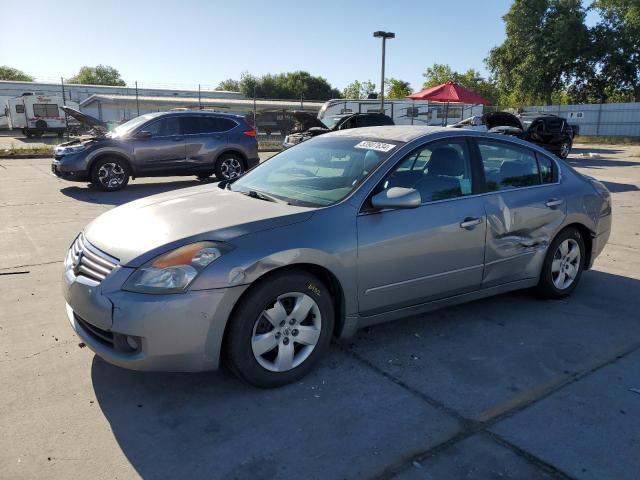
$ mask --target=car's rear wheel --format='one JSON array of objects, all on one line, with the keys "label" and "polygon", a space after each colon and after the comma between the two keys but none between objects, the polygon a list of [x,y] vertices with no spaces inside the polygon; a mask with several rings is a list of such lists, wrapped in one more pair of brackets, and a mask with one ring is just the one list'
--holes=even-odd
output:
[{"label": "car's rear wheel", "polygon": [[571,150],[572,146],[572,142],[568,140],[566,140],[561,144],[560,149],[558,154],[560,158],[565,159],[567,158]]},{"label": "car's rear wheel", "polygon": [[244,166],[243,159],[238,154],[232,153],[223,154],[216,162],[215,169],[216,177],[220,180],[229,180],[238,177],[244,173]]},{"label": "car's rear wheel", "polygon": [[231,369],[241,378],[253,385],[265,388],[275,387],[296,381],[309,372],[329,346],[334,324],[334,310],[330,292],[326,286],[315,277],[305,272],[290,272],[277,274],[254,286],[243,299],[231,319],[225,339],[226,359]]},{"label": "car's rear wheel", "polygon": [[128,184],[130,176],[130,169],[126,161],[116,157],[98,160],[92,168],[91,173],[91,183],[96,187],[104,191],[116,191],[122,189]]},{"label": "car's rear wheel", "polygon": [[551,244],[546,256],[538,286],[538,290],[544,297],[558,299],[568,296],[576,287],[584,270],[585,258],[585,249],[583,237],[578,230],[572,227],[561,231]]}]

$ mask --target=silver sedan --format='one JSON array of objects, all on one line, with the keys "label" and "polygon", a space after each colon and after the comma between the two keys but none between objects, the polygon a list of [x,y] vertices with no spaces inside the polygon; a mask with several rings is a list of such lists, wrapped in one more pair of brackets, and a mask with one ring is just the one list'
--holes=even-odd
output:
[{"label": "silver sedan", "polygon": [[603,184],[582,175],[541,148],[513,138],[470,131],[422,127],[389,126],[347,130],[320,136],[280,153],[237,179],[170,192],[137,200],[107,212],[88,225],[72,245],[64,263],[64,291],[69,319],[78,336],[104,360],[123,367],[141,370],[193,371],[216,369],[223,359],[237,375],[256,386],[271,387],[295,381],[308,372],[326,351],[333,337],[351,337],[359,328],[518,289],[534,287],[545,297],[561,298],[570,294],[606,244],[611,228],[611,199]]}]

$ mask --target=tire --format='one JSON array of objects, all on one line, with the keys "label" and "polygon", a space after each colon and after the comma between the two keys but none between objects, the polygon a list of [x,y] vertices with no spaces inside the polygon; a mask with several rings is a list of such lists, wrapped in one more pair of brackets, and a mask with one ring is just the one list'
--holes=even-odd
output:
[{"label": "tire", "polygon": [[[330,291],[321,281],[308,273],[287,271],[269,277],[267,281],[258,282],[243,298],[230,319],[224,341],[225,360],[233,372],[248,383],[261,388],[271,388],[297,381],[311,370],[329,347],[332,335],[335,315]],[[296,318],[292,316],[296,307],[300,309],[305,318]],[[258,337],[262,338],[262,343],[255,342]]]},{"label": "tire", "polygon": [[581,234],[577,229],[570,227],[560,232],[550,245],[545,259],[537,288],[540,295],[545,298],[556,299],[564,298],[571,294],[579,282],[583,273],[586,256],[584,242]]},{"label": "tire", "polygon": [[116,191],[122,189],[128,184],[130,177],[130,169],[128,163],[122,159],[115,157],[109,157],[97,161],[93,166],[91,170],[91,183],[97,188],[104,191]]},{"label": "tire", "polygon": [[562,159],[566,159],[568,156],[571,150],[572,146],[572,141],[568,140],[565,140],[561,145],[557,155]]},{"label": "tire", "polygon": [[215,175],[220,180],[229,180],[241,176],[245,170],[243,158],[239,154],[233,153],[227,153],[220,156],[217,160],[215,166]]}]

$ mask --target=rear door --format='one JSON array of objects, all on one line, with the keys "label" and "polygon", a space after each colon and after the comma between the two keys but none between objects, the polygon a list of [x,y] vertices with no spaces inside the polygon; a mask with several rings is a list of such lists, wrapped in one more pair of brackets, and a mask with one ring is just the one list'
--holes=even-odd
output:
[{"label": "rear door", "polygon": [[142,175],[169,175],[178,171],[184,167],[185,157],[185,138],[181,131],[178,116],[164,117],[150,122],[142,127],[140,131],[146,131],[151,134],[151,138],[131,138],[136,166]]},{"label": "rear door", "polygon": [[214,162],[226,147],[228,143],[228,133],[239,124],[230,119],[208,115],[197,115],[195,116],[186,116],[181,118],[186,141],[186,155],[188,168],[192,170],[203,170],[212,171],[214,167]]},{"label": "rear door", "polygon": [[559,181],[557,164],[548,156],[519,145],[495,140],[477,139],[477,144],[485,176],[487,193],[482,196],[487,218],[487,236],[483,288],[525,279],[536,277],[548,246],[566,216],[566,206]]}]

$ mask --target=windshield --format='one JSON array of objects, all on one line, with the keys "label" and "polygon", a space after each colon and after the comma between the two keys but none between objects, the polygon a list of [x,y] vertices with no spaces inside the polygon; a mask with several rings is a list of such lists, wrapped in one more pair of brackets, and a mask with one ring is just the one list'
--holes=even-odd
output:
[{"label": "windshield", "polygon": [[294,205],[314,207],[321,207],[330,205],[340,201],[352,192],[366,177],[372,171],[398,149],[400,144],[396,142],[363,141],[355,138],[335,138],[317,137],[282,152],[250,171],[231,185],[230,190],[249,194],[251,192],[267,194],[281,201]]},{"label": "windshield", "polygon": [[136,117],[114,128],[110,135],[113,137],[122,137],[126,136],[135,129],[139,126],[152,119],[162,114],[160,113],[153,113],[151,114],[147,114]]},{"label": "windshield", "polygon": [[327,126],[328,129],[332,129],[337,123],[341,118],[342,117],[326,117],[321,119],[320,119],[323,124]]}]

